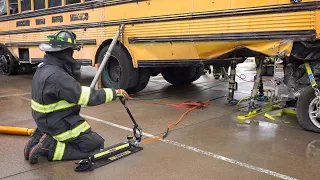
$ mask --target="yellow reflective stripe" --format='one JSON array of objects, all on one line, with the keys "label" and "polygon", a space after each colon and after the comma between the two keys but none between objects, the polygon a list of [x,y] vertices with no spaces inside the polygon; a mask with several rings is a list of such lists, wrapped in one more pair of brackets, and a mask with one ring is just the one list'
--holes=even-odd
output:
[{"label": "yellow reflective stripe", "polygon": [[86,122],[84,122],[82,123],[73,129],[71,130],[69,130],[65,132],[55,136],[52,137],[58,141],[65,141],[65,140],[78,137],[80,134],[81,133],[87,131],[90,127],[90,125]]},{"label": "yellow reflective stripe", "polygon": [[127,147],[130,145],[127,143],[125,144],[124,144],[120,146],[110,149],[106,151],[104,151],[94,155],[94,158],[97,158],[110,153]]},{"label": "yellow reflective stripe", "polygon": [[74,130],[72,131],[73,135],[73,138],[75,138],[79,136],[80,134],[81,133],[86,131],[90,128],[89,124],[86,123],[84,126],[76,130]]},{"label": "yellow reflective stripe", "polygon": [[59,102],[47,105],[42,105],[33,100],[31,100],[31,108],[36,111],[42,113],[49,113],[63,109],[69,108],[74,106],[77,104],[70,103],[64,100],[59,101]]},{"label": "yellow reflective stripe", "polygon": [[83,101],[84,91],[83,90],[83,86],[81,92],[78,102],[78,105],[81,105]]},{"label": "yellow reflective stripe", "polygon": [[62,149],[58,160],[62,160],[62,158],[64,154],[66,144],[65,143],[61,143],[62,145]]},{"label": "yellow reflective stripe", "polygon": [[107,102],[111,102],[113,98],[113,91],[109,88],[104,88],[106,98],[106,102],[105,100],[106,104]]},{"label": "yellow reflective stripe", "polygon": [[112,161],[116,159],[120,158],[131,153],[131,151],[126,151],[124,152],[123,152],[114,156],[110,157],[109,160],[113,160]]},{"label": "yellow reflective stripe", "polygon": [[91,91],[91,88],[90,87],[82,86],[82,88],[80,96],[78,101],[78,105],[85,105],[85,107],[88,103],[90,98]]},{"label": "yellow reflective stripe", "polygon": [[90,98],[91,90],[89,86],[88,88],[84,88],[86,89],[86,93],[84,97],[85,101],[83,105],[87,106],[88,103]]},{"label": "yellow reflective stripe", "polygon": [[109,101],[109,97],[108,94],[107,89],[104,89],[106,98],[105,102],[108,102]]},{"label": "yellow reflective stripe", "polygon": [[58,141],[56,146],[54,155],[52,160],[62,160],[63,155],[65,150],[65,143],[62,143]]}]

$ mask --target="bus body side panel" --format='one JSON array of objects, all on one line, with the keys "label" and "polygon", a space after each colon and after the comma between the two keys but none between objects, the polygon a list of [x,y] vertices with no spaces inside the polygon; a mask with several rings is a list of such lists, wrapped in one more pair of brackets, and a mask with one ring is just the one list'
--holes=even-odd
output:
[{"label": "bus body side panel", "polygon": [[17,54],[17,47],[29,47],[31,59],[38,59],[43,57],[43,53],[37,47],[39,43],[47,41],[46,37],[60,30],[67,29],[74,31],[77,35],[77,40],[86,42],[83,49],[75,54],[76,59],[86,60],[90,59],[94,61],[97,54],[97,50],[102,42],[113,38],[117,30],[118,25],[125,23],[124,36],[124,44],[132,55],[134,67],[138,67],[139,61],[153,61],[157,60],[168,61],[181,61],[191,59],[208,59],[216,57],[240,47],[245,47],[269,55],[274,55],[278,53],[289,54],[293,40],[314,40],[318,35],[316,28],[316,10],[320,6],[312,0],[302,0],[302,4],[294,4],[289,0],[270,0],[250,1],[228,0],[203,0],[199,1],[193,0],[149,0],[145,1],[133,0],[127,0],[126,3],[116,4],[111,3],[122,1],[106,1],[104,6],[97,2],[89,2],[85,4],[68,6],[53,9],[57,14],[48,14],[52,9],[37,11],[36,17],[27,17],[22,14],[18,16],[14,15],[9,16],[17,19],[4,21],[4,17],[0,17],[0,37],[2,42],[10,47]]},{"label": "bus body side panel", "polygon": [[199,59],[211,59],[240,47],[245,47],[258,52],[268,55],[273,56],[278,54],[289,55],[292,47],[293,40],[306,40],[315,39],[315,11],[282,13],[233,17],[217,18],[207,18],[196,20],[190,20],[170,22],[143,24],[139,24],[132,27],[127,27],[125,32],[129,39],[129,49],[132,53],[137,61],[160,60],[176,60]]},{"label": "bus body side panel", "polygon": [[316,19],[315,23],[316,31],[316,38],[319,39],[320,37],[320,10],[317,10],[316,13]]}]

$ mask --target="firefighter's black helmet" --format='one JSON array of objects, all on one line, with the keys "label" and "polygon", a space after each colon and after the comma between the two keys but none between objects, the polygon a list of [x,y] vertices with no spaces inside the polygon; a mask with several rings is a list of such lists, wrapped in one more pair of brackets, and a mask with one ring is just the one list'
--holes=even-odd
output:
[{"label": "firefighter's black helmet", "polygon": [[43,43],[39,45],[40,50],[47,52],[56,52],[64,50],[68,48],[70,48],[74,50],[78,50],[79,52],[79,46],[76,45],[76,34],[72,32],[68,31],[61,31],[54,34],[55,35],[47,36],[48,40],[49,38],[49,43]]}]

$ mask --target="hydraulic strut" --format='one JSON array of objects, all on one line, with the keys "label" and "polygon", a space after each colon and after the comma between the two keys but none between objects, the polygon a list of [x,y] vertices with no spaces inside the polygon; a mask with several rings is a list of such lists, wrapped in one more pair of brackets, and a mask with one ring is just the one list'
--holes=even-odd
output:
[{"label": "hydraulic strut", "polygon": [[[102,149],[89,155],[88,158],[79,161],[76,166],[75,171],[80,172],[91,171],[95,169],[113,162],[122,158],[130,155],[142,150],[144,148],[140,147],[142,135],[142,129],[137,123],[132,115],[123,98],[120,98],[120,100],[127,112],[134,125],[133,132],[135,139],[131,136],[127,136],[127,141],[122,143],[117,144],[113,146]],[[109,57],[118,39],[120,32],[124,27],[123,23],[119,28],[102,62],[101,65],[90,86],[92,89],[95,86]]]}]

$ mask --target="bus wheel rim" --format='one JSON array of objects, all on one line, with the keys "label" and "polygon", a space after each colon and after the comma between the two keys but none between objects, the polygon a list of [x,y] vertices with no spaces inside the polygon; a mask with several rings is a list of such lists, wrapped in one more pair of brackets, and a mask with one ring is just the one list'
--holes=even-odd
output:
[{"label": "bus wheel rim", "polygon": [[108,62],[106,69],[107,68],[108,75],[111,81],[118,83],[120,82],[121,74],[121,68],[119,62],[116,57],[112,56],[110,56]]},{"label": "bus wheel rim", "polygon": [[317,106],[318,101],[319,101],[317,97],[315,97],[310,103],[309,108],[309,112],[308,110],[310,120],[311,120],[314,125],[318,128],[320,128],[320,111],[318,107]]}]

